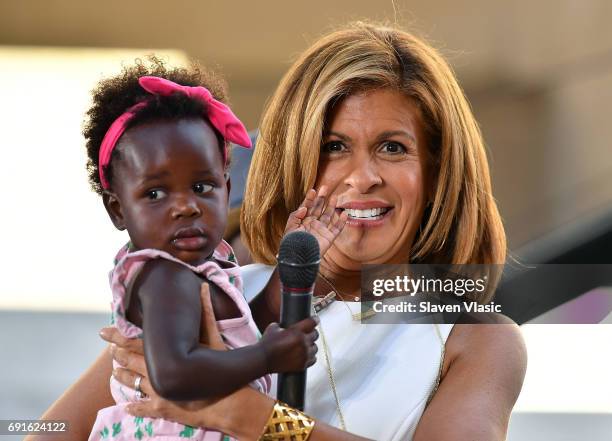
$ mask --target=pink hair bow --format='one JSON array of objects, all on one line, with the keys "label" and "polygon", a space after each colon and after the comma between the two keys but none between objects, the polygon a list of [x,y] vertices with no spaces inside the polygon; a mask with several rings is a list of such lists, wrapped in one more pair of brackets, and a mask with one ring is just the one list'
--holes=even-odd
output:
[{"label": "pink hair bow", "polygon": [[[215,99],[207,88],[200,86],[184,86],[163,78],[151,76],[144,76],[138,79],[141,87],[148,92],[155,95],[168,96],[178,92],[206,103],[206,116],[208,120],[221,134],[225,140],[247,148],[252,148],[250,138],[243,124],[234,114],[228,106]],[[104,169],[110,162],[112,152],[121,136],[124,132],[127,124],[139,108],[146,106],[146,102],[140,102],[128,109],[111,124],[103,139],[99,153],[99,162],[98,166],[101,184],[104,189],[109,189],[108,181],[104,174]],[[224,148],[224,163],[227,159],[227,152]]]}]

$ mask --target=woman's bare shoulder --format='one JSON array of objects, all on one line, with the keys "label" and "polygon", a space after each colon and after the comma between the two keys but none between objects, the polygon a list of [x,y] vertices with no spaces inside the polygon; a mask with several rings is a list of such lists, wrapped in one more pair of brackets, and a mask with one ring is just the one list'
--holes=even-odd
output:
[{"label": "woman's bare shoulder", "polygon": [[499,440],[505,439],[510,415],[521,389],[526,370],[527,353],[520,329],[514,322],[502,316],[493,324],[456,324],[448,337],[441,381],[437,391],[422,417],[414,437],[415,441],[428,439],[447,440],[471,440],[476,439]]},{"label": "woman's bare shoulder", "polygon": [[485,360],[496,364],[501,363],[515,369],[522,379],[527,360],[527,353],[523,337],[519,326],[512,319],[500,314],[493,314],[491,323],[458,323],[454,325],[446,343],[446,354],[443,369],[443,375],[447,372],[451,364],[459,362],[471,364],[478,364]]}]

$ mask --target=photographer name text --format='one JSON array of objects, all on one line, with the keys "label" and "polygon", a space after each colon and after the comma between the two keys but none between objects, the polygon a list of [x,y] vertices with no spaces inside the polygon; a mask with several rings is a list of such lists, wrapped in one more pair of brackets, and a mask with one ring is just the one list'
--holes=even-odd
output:
[{"label": "photographer name text", "polygon": [[395,304],[385,304],[381,301],[375,301],[372,306],[373,310],[378,313],[384,312],[393,313],[454,313],[469,312],[489,313],[491,312],[502,313],[501,306],[493,302],[486,304],[480,304],[475,301],[465,301],[459,304],[435,304],[425,301],[420,302],[417,304],[405,301]]}]

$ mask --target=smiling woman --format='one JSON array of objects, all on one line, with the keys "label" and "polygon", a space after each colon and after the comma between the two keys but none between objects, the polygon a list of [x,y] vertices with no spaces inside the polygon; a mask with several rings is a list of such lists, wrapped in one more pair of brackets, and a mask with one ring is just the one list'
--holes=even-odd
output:
[{"label": "smiling woman", "polygon": [[[504,440],[510,413],[520,391],[526,363],[525,349],[517,326],[499,316],[504,325],[370,325],[353,320],[362,317],[360,304],[350,301],[361,297],[361,269],[364,264],[425,263],[468,264],[502,264],[506,256],[506,237],[492,192],[487,159],[482,137],[468,103],[448,63],[424,41],[398,29],[359,23],[320,38],[297,59],[280,83],[264,114],[245,194],[242,223],[243,238],[257,261],[272,265],[288,217],[312,186],[325,188],[349,216],[349,222],[322,259],[316,292],[323,297],[331,292],[338,300],[320,312],[321,358],[309,372],[305,410],[321,420],[346,430],[339,434],[320,424],[310,440],[357,439],[346,431],[377,440]],[[269,290],[250,304],[257,318],[263,305],[279,305]],[[243,414],[247,407],[234,402]],[[229,424],[228,431],[240,428]]]},{"label": "smiling woman", "polygon": [[[348,225],[327,243],[314,292],[328,304],[319,311],[320,357],[308,372],[305,415],[248,387],[213,402],[173,403],[160,397],[151,383],[155,376],[145,367],[141,345],[127,340],[114,330],[106,329],[105,338],[121,347],[114,355],[127,369],[116,369],[114,377],[128,387],[136,381],[152,399],[129,406],[140,416],[163,417],[194,426],[210,426],[241,440],[290,439],[282,421],[288,421],[309,441],[373,439],[378,441],[429,440],[505,440],[510,413],[521,388],[526,366],[525,349],[517,326],[501,316],[497,319],[504,324],[372,325],[360,321],[361,297],[361,266],[370,263],[392,264],[414,262],[460,264],[504,263],[506,251],[505,234],[493,196],[482,138],[468,104],[449,66],[433,48],[413,35],[396,29],[359,23],[323,37],[302,54],[282,80],[265,112],[247,183],[242,218],[242,236],[259,265],[244,268],[245,286],[255,321],[261,329],[280,316],[280,292],[273,265],[283,233],[300,212],[314,223],[333,217],[348,218]],[[100,389],[99,374],[111,361],[106,353],[83,379]],[[102,397],[69,418],[82,428],[81,416],[109,401]],[[185,384],[203,385],[206,376],[196,371],[179,379]],[[56,405],[60,408],[79,398],[80,385]],[[220,340],[213,318],[205,317],[203,326]],[[46,417],[59,417],[61,412],[52,410]]]},{"label": "smiling woman", "polygon": [[[504,263],[506,255],[506,239],[500,216],[492,194],[488,163],[482,137],[469,105],[449,65],[435,50],[422,40],[398,30],[359,23],[323,37],[302,54],[282,80],[264,115],[245,194],[242,228],[245,240],[257,261],[272,265],[288,214],[300,205],[306,191],[314,185],[331,178],[327,171],[346,173],[350,161],[355,174],[334,178],[335,193],[355,199],[357,185],[371,185],[366,193],[384,188],[387,193],[392,179],[395,193],[414,190],[413,202],[406,201],[394,211],[402,211],[399,222],[410,220],[417,223],[402,230],[400,243],[393,246],[394,257],[400,258],[400,247],[405,253],[400,260],[452,263]],[[382,159],[401,151],[392,173],[381,165],[393,163]],[[356,230],[349,228],[339,239],[339,244]],[[399,170],[401,179],[412,179],[402,183],[394,176]]]}]

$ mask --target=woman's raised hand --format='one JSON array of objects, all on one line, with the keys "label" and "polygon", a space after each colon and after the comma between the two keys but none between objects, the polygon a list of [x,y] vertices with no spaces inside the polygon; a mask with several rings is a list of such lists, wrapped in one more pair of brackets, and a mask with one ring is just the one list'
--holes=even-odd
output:
[{"label": "woman's raised hand", "polygon": [[305,198],[300,207],[289,215],[285,230],[285,234],[295,231],[306,231],[312,234],[318,240],[320,251],[320,255],[324,256],[346,224],[348,216],[344,211],[340,213],[336,210],[337,198],[333,195],[326,201],[328,189],[323,185],[318,192],[313,189],[308,191]]}]

